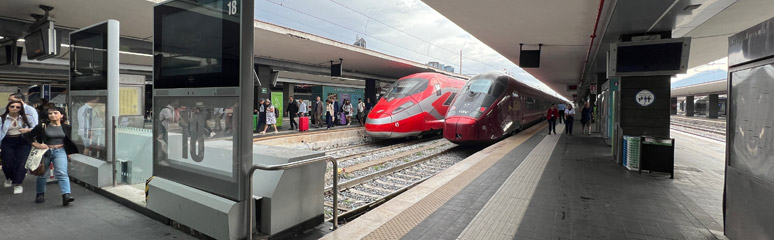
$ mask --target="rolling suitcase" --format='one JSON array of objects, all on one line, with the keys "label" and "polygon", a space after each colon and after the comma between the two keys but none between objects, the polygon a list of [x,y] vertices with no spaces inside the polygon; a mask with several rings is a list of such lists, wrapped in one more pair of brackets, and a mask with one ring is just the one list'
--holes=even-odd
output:
[{"label": "rolling suitcase", "polygon": [[345,115],[342,111],[342,113],[340,113],[340,125],[345,125],[347,124],[346,113]]},{"label": "rolling suitcase", "polygon": [[299,123],[298,125],[299,131],[308,131],[309,127],[309,117],[299,117]]}]

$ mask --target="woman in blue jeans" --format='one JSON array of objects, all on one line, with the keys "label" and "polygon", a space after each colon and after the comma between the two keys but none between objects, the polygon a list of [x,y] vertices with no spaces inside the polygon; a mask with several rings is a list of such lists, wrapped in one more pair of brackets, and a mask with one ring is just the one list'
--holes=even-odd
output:
[{"label": "woman in blue jeans", "polygon": [[[67,206],[71,202],[75,200],[71,195],[70,184],[67,169],[69,155],[78,152],[77,148],[71,139],[71,126],[62,123],[66,120],[63,111],[59,108],[50,108],[48,111],[48,117],[50,121],[48,124],[40,124],[31,131],[28,136],[28,140],[32,142],[32,146],[39,149],[50,149],[50,157],[43,162],[44,166],[49,166],[52,162],[54,166],[54,173],[58,183],[62,196],[62,202],[63,206]],[[44,194],[46,190],[46,179],[49,171],[45,171],[45,175],[37,177],[36,186],[37,190],[36,203],[43,203],[45,200]]]},{"label": "woman in blue jeans", "polygon": [[7,105],[4,113],[0,117],[0,158],[2,158],[2,168],[5,178],[4,187],[13,187],[13,194],[21,194],[23,191],[22,184],[26,174],[25,164],[31,148],[30,144],[23,138],[23,134],[28,133],[37,123],[37,119],[25,112],[24,103],[20,101],[15,101],[11,100]]}]

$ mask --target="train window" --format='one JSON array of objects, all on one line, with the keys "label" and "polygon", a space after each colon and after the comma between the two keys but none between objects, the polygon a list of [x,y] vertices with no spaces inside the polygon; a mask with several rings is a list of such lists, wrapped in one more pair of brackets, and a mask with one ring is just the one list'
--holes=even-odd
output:
[{"label": "train window", "polygon": [[455,97],[456,97],[457,93],[452,93],[446,100],[443,104],[445,106],[446,106],[450,105]]},{"label": "train window", "polygon": [[423,78],[411,78],[407,79],[403,79],[396,82],[391,86],[391,90],[387,93],[385,97],[389,100],[392,98],[401,98],[415,94],[423,91],[427,88],[428,84],[428,80]]},{"label": "train window", "polygon": [[467,90],[474,93],[489,93],[490,88],[492,85],[492,81],[486,80],[472,80],[469,84]]}]

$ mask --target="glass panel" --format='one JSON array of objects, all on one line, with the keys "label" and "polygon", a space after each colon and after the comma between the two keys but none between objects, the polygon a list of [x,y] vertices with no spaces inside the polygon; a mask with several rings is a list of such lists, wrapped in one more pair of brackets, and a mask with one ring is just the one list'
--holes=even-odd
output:
[{"label": "glass panel", "polygon": [[81,152],[81,154],[105,161],[106,159],[106,150],[105,146],[106,140],[106,126],[107,126],[105,110],[106,110],[106,97],[102,96],[71,96],[71,104],[73,115],[70,120],[73,133],[71,136]]},{"label": "glass panel", "polygon": [[427,88],[428,80],[423,78],[411,78],[407,79],[403,79],[398,81],[392,85],[390,90],[385,97],[389,101],[396,98],[401,98],[415,94],[423,91]]},{"label": "glass panel", "polygon": [[759,67],[732,72],[731,82],[730,117],[728,124],[730,149],[729,154],[729,165],[767,181],[774,182],[774,137],[772,133],[773,125],[771,119],[774,119],[774,110],[770,107],[774,97],[771,93],[774,89],[774,64]]},{"label": "glass panel", "polygon": [[453,106],[447,114],[447,116],[466,116],[476,118],[482,114],[487,109],[503,94],[505,87],[500,82],[494,83],[494,80],[481,79],[479,80],[472,80],[467,83],[460,92],[454,101]]},{"label": "glass panel", "polygon": [[239,16],[226,10],[231,1],[215,0],[205,0],[196,2],[182,1],[170,1],[154,7],[154,72],[156,76],[154,83],[156,89],[167,88],[179,88],[183,85],[187,88],[239,86]]},{"label": "glass panel", "polygon": [[[238,97],[174,97],[156,96],[154,102],[154,128],[156,132],[154,143],[154,160],[155,175],[159,176],[218,194],[235,197],[237,193],[237,174],[238,161],[233,150],[237,145],[237,140],[232,137],[234,132],[239,131],[237,122],[238,116]],[[217,126],[225,125],[222,131],[215,131]],[[217,117],[221,110],[225,114],[221,117]]]},{"label": "glass panel", "polygon": [[105,23],[73,34],[71,35],[70,58],[70,90],[103,90],[107,89],[107,68],[105,63],[107,62],[107,24]]}]

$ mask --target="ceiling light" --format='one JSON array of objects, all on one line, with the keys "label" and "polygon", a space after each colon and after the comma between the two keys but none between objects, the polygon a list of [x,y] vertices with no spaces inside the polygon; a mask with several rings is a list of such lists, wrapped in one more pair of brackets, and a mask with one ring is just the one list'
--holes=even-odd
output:
[{"label": "ceiling light", "polygon": [[698,8],[703,4],[693,4],[695,5],[690,5],[685,7],[684,10],[685,11],[690,11]]}]

